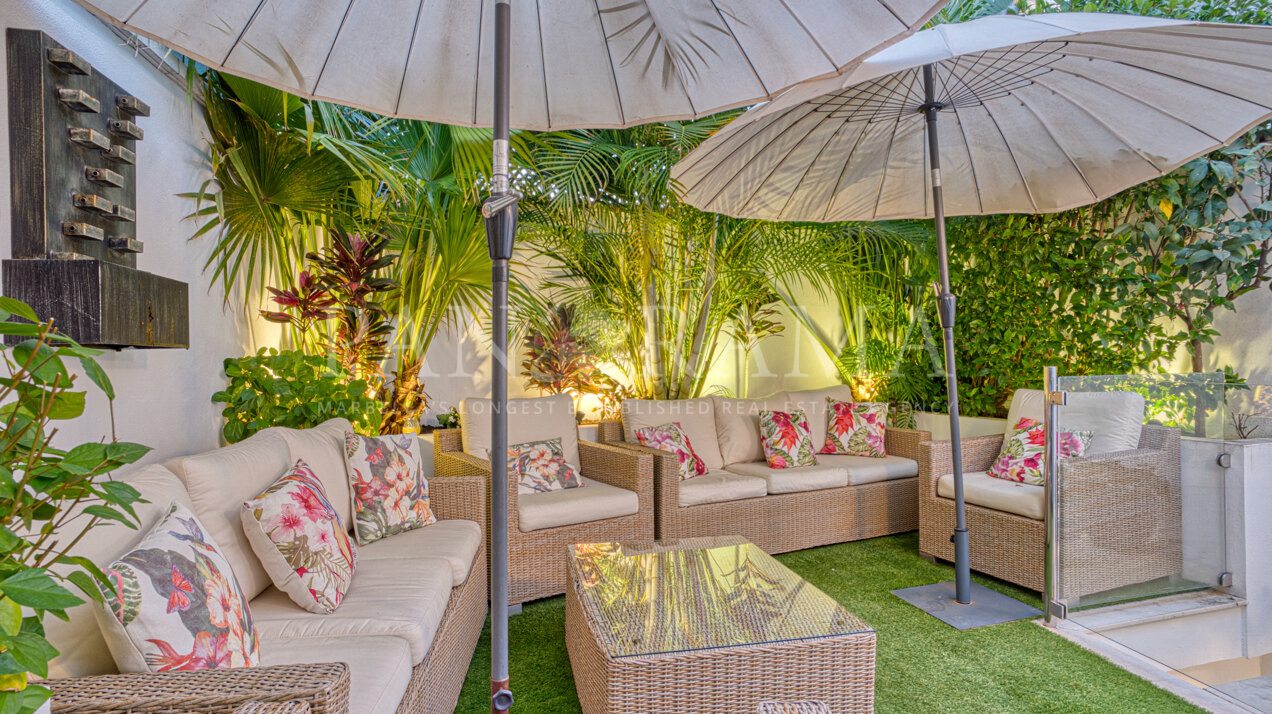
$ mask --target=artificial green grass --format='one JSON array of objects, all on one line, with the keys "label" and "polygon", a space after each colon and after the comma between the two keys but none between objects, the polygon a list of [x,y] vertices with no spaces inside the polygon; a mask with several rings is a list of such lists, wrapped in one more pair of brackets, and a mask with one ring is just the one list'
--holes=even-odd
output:
[{"label": "artificial green grass", "polygon": [[[778,555],[778,559],[877,629],[876,710],[882,714],[952,713],[983,714],[1175,713],[1201,710],[1027,620],[960,632],[892,596],[891,590],[953,579],[952,567],[925,562],[917,554],[917,534],[911,533]],[[510,622],[510,676],[516,700],[515,711],[526,714],[561,714],[580,711],[564,640],[564,599],[559,597],[528,604]],[[456,711],[468,713],[489,712],[489,628],[479,642]],[[1040,608],[1038,595],[992,579],[976,577],[978,582]]]}]

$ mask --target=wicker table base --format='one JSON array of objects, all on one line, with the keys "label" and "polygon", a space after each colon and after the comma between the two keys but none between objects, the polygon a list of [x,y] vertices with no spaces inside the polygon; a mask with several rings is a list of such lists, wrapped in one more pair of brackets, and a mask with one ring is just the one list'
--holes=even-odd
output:
[{"label": "wicker table base", "polygon": [[[583,567],[571,567],[566,597],[566,640],[582,710],[589,714],[683,714],[689,712],[755,714],[759,711],[873,712],[876,633],[814,587],[738,536],[608,545],[623,557],[685,550],[689,558],[624,568],[628,563],[584,561],[573,548]],[[705,581],[693,582],[692,570],[717,568]],[[810,625],[806,637],[788,622],[799,618]],[[655,644],[660,639],[696,642],[694,646]],[[624,621],[621,609],[630,602],[634,617]],[[720,589],[719,597],[699,597],[703,590]],[[742,566],[727,547],[732,546],[742,552]],[[781,709],[776,704],[804,705],[806,709]],[[797,601],[800,612],[784,609]],[[608,589],[600,586],[607,578],[613,581]]]}]

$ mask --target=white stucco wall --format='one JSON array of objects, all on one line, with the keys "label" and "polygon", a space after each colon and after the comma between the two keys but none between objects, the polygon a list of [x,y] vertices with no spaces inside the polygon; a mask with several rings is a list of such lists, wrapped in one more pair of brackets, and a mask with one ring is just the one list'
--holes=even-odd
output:
[{"label": "white stucco wall", "polygon": [[[202,181],[203,121],[196,107],[192,108],[183,89],[140,58],[103,24],[69,0],[3,0],[0,4],[0,26],[43,30],[152,107],[152,116],[138,120],[146,136],[138,145],[138,237],[146,246],[138,261],[139,268],[189,283],[191,343],[189,350],[127,350],[105,354],[99,359],[116,387],[115,415],[119,439],[152,445],[150,460],[217,447],[221,418],[208,397],[224,385],[221,360],[254,349],[250,333],[254,320],[223,310],[220,293],[210,293],[201,269],[212,241],[188,242],[194,226],[182,219],[191,211],[192,203],[175,195],[196,188]],[[0,122],[0,215],[0,256],[10,257],[8,104],[6,68],[0,62],[0,91],[6,119]],[[64,444],[107,438],[110,432],[107,401],[91,389],[85,416],[59,426]]]}]

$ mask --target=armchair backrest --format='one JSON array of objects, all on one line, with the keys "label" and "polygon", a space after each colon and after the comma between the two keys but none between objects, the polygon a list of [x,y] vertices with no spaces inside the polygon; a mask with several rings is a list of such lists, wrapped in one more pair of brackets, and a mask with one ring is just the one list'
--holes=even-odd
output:
[{"label": "armchair backrest", "polygon": [[637,429],[659,426],[669,423],[679,423],[687,436],[694,451],[703,461],[708,469],[721,469],[724,465],[719,444],[713,403],[711,397],[684,400],[662,400],[626,399],[621,406],[624,440],[630,443],[638,443],[635,433]]},{"label": "armchair backrest", "polygon": [[[1061,409],[1061,428],[1072,431],[1089,430],[1095,432],[1087,453],[1096,454],[1136,449],[1139,445],[1145,414],[1145,401],[1142,395],[1132,392],[1068,392],[1067,405]],[[1009,437],[1021,417],[1028,417],[1042,422],[1044,416],[1045,398],[1042,390],[1018,390],[1013,394],[1004,436]]]},{"label": "armchair backrest", "polygon": [[[578,445],[578,432],[573,399],[567,394],[533,398],[509,399],[508,404],[508,446],[560,438],[565,460],[577,469],[581,468]],[[492,437],[492,403],[490,399],[469,397],[462,400],[459,406],[463,451],[468,455],[489,460]]]}]

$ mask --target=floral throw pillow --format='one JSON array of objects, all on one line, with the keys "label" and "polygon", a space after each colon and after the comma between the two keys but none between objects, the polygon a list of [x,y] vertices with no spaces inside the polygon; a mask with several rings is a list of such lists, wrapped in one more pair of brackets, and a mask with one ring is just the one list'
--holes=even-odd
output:
[{"label": "floral throw pillow", "polygon": [[682,480],[707,474],[708,470],[704,462],[695,452],[689,439],[678,422],[674,422],[654,427],[647,427],[634,430],[635,436],[641,445],[677,454],[679,459],[679,474]]},{"label": "floral throw pillow", "polygon": [[319,614],[329,614],[336,610],[348,589],[357,561],[357,550],[329,499],[322,484],[303,460],[298,460],[290,471],[253,500],[244,503],[240,511],[243,528],[250,544],[274,584],[305,610]]},{"label": "floral throw pillow", "polygon": [[820,452],[826,454],[844,454],[879,458],[886,457],[885,435],[888,407],[887,403],[851,403],[828,398],[828,425],[826,441]]},{"label": "floral throw pillow", "polygon": [[[1026,417],[1019,420],[1010,438],[1006,439],[998,458],[988,471],[988,475],[1005,480],[1041,486],[1046,484],[1043,470],[1043,463],[1045,448],[1045,429],[1042,422]],[[1062,431],[1057,433],[1058,439],[1057,449],[1060,459],[1084,455],[1094,435],[1094,431]]]},{"label": "floral throw pillow", "polygon": [[112,654],[122,672],[158,672],[254,666],[260,662],[257,632],[244,595],[220,549],[186,507],[175,502],[136,547],[103,570],[111,586],[99,583],[103,598],[99,621]]},{"label": "floral throw pillow", "polygon": [[584,486],[578,471],[565,460],[561,439],[556,439],[524,443],[508,447],[508,471],[518,476],[518,494],[540,493]]},{"label": "floral throw pillow", "polygon": [[437,520],[430,508],[427,480],[423,476],[418,453],[418,439],[413,435],[387,435],[373,438],[346,432],[346,452],[355,530],[358,543],[363,545],[386,537],[432,524]]},{"label": "floral throw pillow", "polygon": [[816,465],[815,451],[806,414],[801,410],[793,410],[789,412],[760,411],[760,428],[763,448],[769,467],[777,469]]}]

